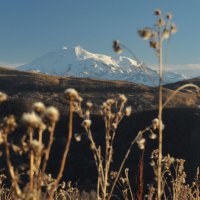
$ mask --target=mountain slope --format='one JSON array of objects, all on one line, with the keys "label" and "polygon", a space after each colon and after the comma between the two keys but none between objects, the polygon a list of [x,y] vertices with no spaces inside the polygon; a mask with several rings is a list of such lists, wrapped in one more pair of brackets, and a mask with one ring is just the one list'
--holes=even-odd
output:
[{"label": "mountain slope", "polygon": [[[106,55],[90,53],[78,45],[77,47],[65,47],[59,48],[38,58],[31,62],[24,65],[18,67],[19,70],[35,71],[37,72],[46,73],[51,75],[55,75],[81,77],[96,78],[102,80],[121,80],[133,82],[146,85],[155,86],[158,84],[158,73],[147,66],[138,60],[129,58],[121,55],[118,59],[114,59],[111,57]],[[167,73],[165,79],[165,83],[169,83],[178,81],[184,79],[185,77],[181,75],[173,73]]]},{"label": "mountain slope", "polygon": [[[2,68],[0,66],[0,91],[6,92],[10,97],[11,103],[7,106],[12,108],[14,100],[22,101],[26,104],[18,107],[22,107],[29,107],[34,102],[39,101],[43,101],[47,105],[54,105],[58,107],[62,112],[66,112],[66,104],[63,100],[63,93],[65,89],[70,88],[75,88],[81,95],[85,99],[90,100],[94,102],[96,109],[98,104],[99,105],[108,98],[116,97],[116,95],[120,93],[124,93],[127,97],[129,101],[135,112],[145,110],[151,110],[157,108],[158,100],[158,89],[156,88],[150,87],[129,82],[119,81],[106,81],[94,79],[70,77],[52,76],[44,74],[34,73]],[[168,107],[195,107],[198,103],[198,99],[195,93],[189,93],[179,92],[173,100],[169,102]],[[165,101],[168,96],[173,93],[173,90],[165,88],[163,88],[163,100]],[[15,105],[14,108],[19,106]]]}]

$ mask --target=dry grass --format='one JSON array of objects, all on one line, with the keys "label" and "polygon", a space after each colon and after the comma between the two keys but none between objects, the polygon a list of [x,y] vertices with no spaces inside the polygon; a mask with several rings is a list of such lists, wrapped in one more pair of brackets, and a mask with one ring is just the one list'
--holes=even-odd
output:
[{"label": "dry grass", "polygon": [[[91,127],[92,123],[91,114],[93,111],[93,105],[89,100],[83,109],[81,105],[83,99],[76,90],[71,88],[66,90],[63,95],[69,107],[69,116],[67,138],[62,158],[57,176],[53,178],[46,171],[54,140],[55,127],[59,119],[59,112],[54,106],[46,107],[42,102],[38,102],[33,105],[31,112],[22,114],[21,123],[27,128],[27,134],[21,138],[21,145],[12,144],[9,137],[17,127],[15,116],[5,116],[0,125],[0,143],[4,149],[6,160],[7,170],[9,174],[8,178],[12,186],[8,188],[3,184],[7,178],[4,174],[0,176],[0,200],[54,200],[68,199],[77,200],[102,200],[119,199],[132,200],[136,199],[140,200],[144,199],[153,200],[169,199],[176,200],[200,200],[200,175],[198,167],[193,183],[189,185],[186,181],[187,174],[184,169],[185,160],[174,158],[168,154],[167,156],[163,156],[162,149],[163,142],[162,137],[164,126],[162,119],[162,111],[167,105],[181,90],[189,87],[195,89],[199,95],[200,88],[193,84],[185,84],[173,92],[163,102],[163,79],[162,44],[164,39],[170,39],[172,33],[176,32],[176,26],[171,22],[172,14],[166,14],[166,22],[160,10],[155,10],[156,24],[154,28],[145,28],[138,31],[139,35],[144,39],[149,41],[150,46],[155,50],[158,56],[159,64],[159,73],[160,81],[159,85],[158,110],[158,118],[152,119],[152,123],[138,132],[136,136],[130,143],[117,171],[112,171],[114,148],[113,146],[115,139],[117,129],[124,116],[130,116],[132,109],[127,103],[127,99],[125,95],[121,94],[117,96],[106,100],[99,108],[98,113],[103,119],[105,128],[104,139],[104,145],[100,146],[94,139]],[[98,176],[96,186],[96,190],[89,192],[81,191],[69,181],[65,182],[60,182],[66,165],[71,142],[73,130],[73,114],[76,113],[82,118],[82,124],[87,134],[90,144],[90,148],[93,154],[95,164]],[[152,166],[154,173],[155,185],[149,185],[149,189],[147,194],[145,194],[144,187],[144,152],[146,141],[145,137],[146,135],[153,139],[158,139],[158,148],[152,152],[150,165]],[[136,193],[131,182],[128,168],[124,169],[124,166],[135,144],[142,150],[142,154],[139,164],[139,181]],[[23,181],[18,169],[12,165],[11,148],[17,155],[26,155],[29,159],[29,166],[28,170],[25,169],[22,173],[28,175],[28,180]],[[119,41],[114,41],[113,47],[118,54],[126,46],[120,46]],[[44,146],[43,135],[45,131],[49,133],[48,145]],[[0,102],[7,101],[7,95],[0,92]],[[58,79],[51,79],[50,82],[55,85],[59,83]],[[75,134],[75,140],[81,141],[81,135]],[[25,72],[24,76],[28,76]],[[156,132],[160,133],[157,136]]]}]

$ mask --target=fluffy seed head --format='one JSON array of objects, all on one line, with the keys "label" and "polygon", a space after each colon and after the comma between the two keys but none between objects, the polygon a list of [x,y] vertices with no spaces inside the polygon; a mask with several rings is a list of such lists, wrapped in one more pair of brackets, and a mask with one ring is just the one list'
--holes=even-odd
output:
[{"label": "fluffy seed head", "polygon": [[125,95],[121,94],[120,93],[119,98],[120,100],[125,103],[127,102],[127,99]]},{"label": "fluffy seed head", "polygon": [[125,111],[125,115],[128,116],[130,116],[132,111],[132,110],[131,106],[127,106],[129,107],[126,107]]},{"label": "fluffy seed head", "polygon": [[153,140],[157,138],[157,135],[152,131],[150,131],[149,138]]},{"label": "fluffy seed head", "polygon": [[168,39],[170,36],[170,31],[168,29],[164,29],[162,35],[163,40],[164,39]]},{"label": "fluffy seed head", "polygon": [[8,97],[7,96],[5,93],[1,92],[0,93],[0,103],[6,101]]},{"label": "fluffy seed head", "polygon": [[142,150],[145,148],[145,144],[138,144],[138,148]]},{"label": "fluffy seed head", "polygon": [[42,102],[37,102],[33,104],[33,109],[37,114],[41,114],[45,112],[46,107],[45,106]]},{"label": "fluffy seed head", "polygon": [[144,149],[145,148],[145,144],[146,142],[145,138],[143,138],[142,136],[138,138],[137,141],[136,141],[139,148],[140,149]]},{"label": "fluffy seed head", "polygon": [[75,89],[71,88],[67,89],[66,89],[64,93],[66,98],[71,100],[74,101],[78,101],[76,100],[80,101],[81,100],[82,102],[82,97],[80,100],[80,97],[78,93]]},{"label": "fluffy seed head", "polygon": [[152,121],[152,127],[154,130],[159,128],[159,120],[160,119],[156,118]]},{"label": "fluffy seed head", "polygon": [[167,13],[166,16],[167,19],[170,20],[174,17],[173,16],[172,13]]},{"label": "fluffy seed head", "polygon": [[120,45],[120,42],[118,40],[114,40],[113,43],[113,48],[114,52],[118,53],[118,54],[122,53],[122,49]]},{"label": "fluffy seed head", "polygon": [[[152,122],[152,126],[153,130],[159,129],[160,121],[158,118],[155,118]],[[166,128],[165,127],[163,123],[161,121],[162,125],[162,129]]]},{"label": "fluffy seed head", "polygon": [[141,137],[137,139],[137,143],[140,144],[145,144],[146,141],[145,138]]},{"label": "fluffy seed head", "polygon": [[160,9],[156,9],[154,12],[154,13],[156,16],[160,16],[161,14],[161,10]]},{"label": "fluffy seed head", "polygon": [[177,28],[175,23],[174,22],[171,26],[171,30],[170,28],[172,34],[176,33],[177,32]]},{"label": "fluffy seed head", "polygon": [[17,125],[14,115],[10,115],[6,117],[3,119],[3,121],[4,127],[8,129],[10,131],[14,131],[17,126]]},{"label": "fluffy seed head", "polygon": [[139,36],[145,40],[147,40],[151,38],[152,34],[152,30],[148,28],[146,28],[138,30],[138,32]]},{"label": "fluffy seed head", "polygon": [[21,120],[23,124],[30,128],[38,128],[40,126],[41,122],[42,122],[40,117],[34,112],[30,112],[32,113],[24,113],[22,116]]},{"label": "fluffy seed head", "polygon": [[51,122],[54,123],[58,121],[59,119],[59,111],[57,110],[58,109],[52,106],[51,106],[49,107],[45,110],[45,111],[44,115],[46,119],[47,119]]},{"label": "fluffy seed head", "polygon": [[87,129],[90,128],[91,124],[91,120],[87,119],[86,119],[82,122],[82,126]]},{"label": "fluffy seed head", "polygon": [[165,21],[161,18],[159,19],[158,20],[156,24],[158,27],[162,27],[165,26]]},{"label": "fluffy seed head", "polygon": [[93,106],[92,102],[90,101],[89,100],[86,104],[87,107],[90,108]]},{"label": "fluffy seed head", "polygon": [[81,134],[76,133],[75,135],[74,133],[74,139],[78,142],[82,141],[81,140]]},{"label": "fluffy seed head", "polygon": [[159,47],[159,43],[156,41],[150,41],[149,44],[151,48],[156,49]]},{"label": "fluffy seed head", "polygon": [[44,147],[44,145],[38,141],[34,139],[34,141],[33,139],[31,143],[30,144],[31,149],[32,149],[36,156],[37,155],[41,155],[42,151]]}]

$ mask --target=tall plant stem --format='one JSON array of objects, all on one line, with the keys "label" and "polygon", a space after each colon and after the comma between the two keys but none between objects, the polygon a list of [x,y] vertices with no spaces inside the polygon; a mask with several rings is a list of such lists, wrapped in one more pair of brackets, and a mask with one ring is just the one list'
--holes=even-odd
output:
[{"label": "tall plant stem", "polygon": [[159,35],[159,45],[160,43],[159,52],[159,111],[158,115],[159,121],[159,148],[158,146],[159,150],[158,167],[158,177],[157,188],[158,200],[161,200],[162,193],[161,190],[162,179],[161,175],[162,165],[162,147],[163,135],[162,114],[163,108],[162,95],[163,97],[162,91],[163,75],[163,71],[162,54],[162,43],[161,32]]},{"label": "tall plant stem", "polygon": [[[34,178],[34,156],[33,151],[31,148],[30,155],[30,181],[29,179],[30,183],[30,190],[33,190],[34,184],[33,180]],[[32,127],[29,131],[29,142],[31,145],[33,138],[33,131]]]},{"label": "tall plant stem", "polygon": [[[50,153],[53,142],[55,127],[56,124],[54,122],[51,127],[50,134],[50,136],[47,148],[45,152],[45,155],[42,168],[39,176],[38,187],[39,188],[40,188],[42,180],[44,176],[46,169],[49,158]],[[41,132],[39,136],[39,140],[42,144],[42,133]],[[39,159],[39,162],[41,162],[41,156]]]},{"label": "tall plant stem", "polygon": [[15,174],[13,165],[11,163],[11,159],[9,147],[8,138],[8,133],[5,133],[4,143],[5,147],[6,161],[6,162],[10,176],[12,180],[12,185],[14,188],[14,190],[17,196],[20,196],[21,195],[21,191],[18,184],[17,178]]},{"label": "tall plant stem", "polygon": [[58,173],[57,177],[49,193],[49,200],[53,200],[53,196],[54,192],[60,181],[62,177],[66,162],[67,157],[69,150],[71,142],[72,136],[73,117],[73,107],[72,103],[74,103],[70,100],[69,117],[69,123],[68,138],[65,148],[63,155],[62,160],[60,167],[60,169]]},{"label": "tall plant stem", "polygon": [[115,187],[120,175],[126,161],[127,160],[133,146],[136,142],[139,137],[148,130],[149,130],[149,127],[146,128],[142,131],[140,131],[131,143],[124,157],[123,161],[122,161],[116,176],[111,188],[110,193],[109,191],[108,198],[106,199],[110,200],[111,198]]}]

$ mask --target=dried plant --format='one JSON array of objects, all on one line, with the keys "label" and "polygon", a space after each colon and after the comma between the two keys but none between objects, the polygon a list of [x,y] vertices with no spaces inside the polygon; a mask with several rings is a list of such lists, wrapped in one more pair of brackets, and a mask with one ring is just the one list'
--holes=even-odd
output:
[{"label": "dried plant", "polygon": [[162,92],[163,76],[163,41],[170,38],[172,34],[176,32],[176,25],[171,21],[172,19],[172,14],[168,13],[165,15],[166,19],[165,21],[164,17],[160,9],[156,9],[154,13],[156,17],[156,21],[154,27],[152,28],[145,28],[138,30],[138,35],[145,40],[149,40],[150,47],[154,49],[158,57],[159,65],[159,107],[158,118],[160,122],[159,123],[159,162],[158,171],[157,176],[158,174],[158,184],[157,188],[158,196],[158,200],[160,200],[162,196],[161,193],[161,169],[162,149],[163,137],[162,118],[163,102],[162,98],[163,98]]},{"label": "dried plant", "polygon": [[[187,175],[184,169],[185,160],[181,159],[176,159],[168,154],[167,156],[162,156],[161,175],[162,179],[161,180],[161,193],[163,197],[161,198],[166,199],[170,199],[174,200],[178,199],[187,200],[191,199],[192,200],[197,200],[200,198],[199,193],[199,183],[200,179],[199,174],[199,168],[197,168],[197,172],[194,181],[191,185],[186,182]],[[152,152],[150,165],[152,166],[155,174],[155,179],[157,180],[158,167],[159,163],[159,150],[157,149]],[[149,192],[146,196],[148,200],[152,200],[156,198],[155,193],[155,188],[151,185],[149,188]]]}]

